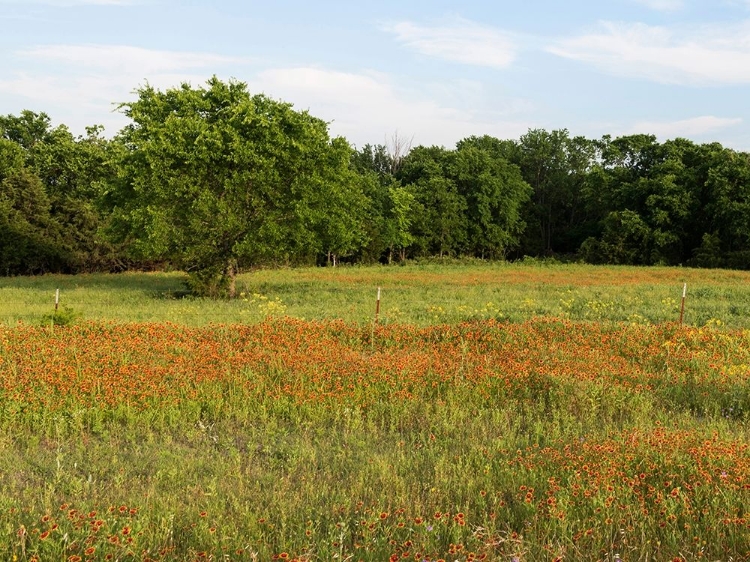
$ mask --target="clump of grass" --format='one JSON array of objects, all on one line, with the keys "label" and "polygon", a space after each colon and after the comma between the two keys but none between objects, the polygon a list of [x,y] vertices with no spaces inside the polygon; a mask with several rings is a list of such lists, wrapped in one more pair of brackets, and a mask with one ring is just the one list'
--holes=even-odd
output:
[{"label": "clump of grass", "polygon": [[73,324],[81,317],[80,313],[74,311],[72,307],[66,306],[62,306],[50,314],[44,315],[42,318],[42,324],[46,325],[61,326],[69,326]]}]

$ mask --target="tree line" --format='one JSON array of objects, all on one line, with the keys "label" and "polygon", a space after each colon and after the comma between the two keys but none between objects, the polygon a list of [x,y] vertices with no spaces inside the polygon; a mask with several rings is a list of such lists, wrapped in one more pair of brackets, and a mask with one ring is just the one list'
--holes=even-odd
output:
[{"label": "tree line", "polygon": [[515,141],[484,136],[462,139],[454,148],[411,146],[403,140],[354,148],[343,137],[330,138],[327,123],[282,101],[249,93],[244,83],[213,78],[202,87],[186,85],[161,92],[148,85],[137,90],[137,100],[119,106],[131,122],[111,139],[105,138],[101,127],[90,127],[77,138],[64,125],[53,127],[47,114],[28,111],[0,117],[0,275],[108,271],[167,266],[186,269],[195,294],[232,294],[237,271],[262,264],[364,263],[401,261],[428,256],[503,259],[530,256],[559,256],[593,263],[750,268],[750,155],[714,143],[700,144],[680,138],[663,142],[648,134],[592,139],[570,135],[567,130],[532,129]]}]

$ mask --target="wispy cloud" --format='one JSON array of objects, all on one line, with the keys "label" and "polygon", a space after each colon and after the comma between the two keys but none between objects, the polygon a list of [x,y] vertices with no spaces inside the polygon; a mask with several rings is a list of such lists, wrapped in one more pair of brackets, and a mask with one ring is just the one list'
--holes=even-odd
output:
[{"label": "wispy cloud", "polygon": [[249,59],[204,53],[156,50],[124,45],[105,45],[90,44],[86,45],[49,45],[32,47],[18,52],[20,56],[57,62],[66,65],[87,68],[105,69],[109,72],[139,74],[144,77],[154,73],[201,68],[208,68],[233,63],[249,62]]},{"label": "wispy cloud", "polygon": [[653,10],[668,12],[678,11],[684,7],[684,0],[632,0],[637,3],[645,6]]},{"label": "wispy cloud", "polygon": [[680,137],[684,137],[688,138],[697,137],[742,124],[742,118],[724,118],[713,116],[701,116],[693,118],[671,121],[640,121],[632,125],[626,132],[628,134],[648,133],[664,139]]},{"label": "wispy cloud", "polygon": [[497,68],[504,68],[509,66],[515,58],[516,49],[513,41],[508,33],[498,29],[460,18],[458,18],[448,24],[431,26],[412,23],[406,21],[383,26],[384,30],[393,34],[401,44],[424,55],[464,64]]},{"label": "wispy cloud", "polygon": [[661,83],[712,86],[750,83],[750,21],[744,21],[737,24],[672,28],[634,23],[603,22],[596,31],[575,37],[565,38],[548,47],[548,51],[559,56],[588,63],[610,74],[641,78]]},{"label": "wispy cloud", "polygon": [[[360,145],[366,142],[382,142],[397,130],[410,137],[414,135],[414,143],[453,145],[460,139],[470,135],[492,134],[504,138],[515,138],[526,132],[532,124],[524,118],[528,107],[522,100],[500,100],[486,94],[479,83],[458,82],[451,84],[447,82],[433,88],[429,85],[420,92],[396,83],[395,79],[387,74],[373,72],[349,73],[310,67],[268,69],[259,73],[249,84],[254,91],[264,91],[270,96],[291,101],[300,109],[309,109],[312,114],[331,121],[332,132]],[[492,105],[495,111],[487,110]]]},{"label": "wispy cloud", "polygon": [[122,45],[47,45],[25,49],[14,54],[11,60],[19,70],[5,73],[0,79],[0,91],[58,117],[75,131],[82,131],[85,124],[102,123],[111,134],[127,123],[125,117],[112,111],[116,103],[133,99],[132,91],[145,82],[162,89],[188,82],[198,87],[214,73],[223,78],[235,77],[247,81],[252,92],[259,92],[294,103],[298,109],[309,109],[312,114],[331,122],[331,133],[344,136],[353,143],[380,142],[397,130],[414,137],[416,143],[451,145],[468,135],[492,134],[506,138],[518,137],[534,124],[524,120],[529,111],[528,102],[516,99],[501,99],[487,92],[480,82],[444,80],[436,84],[427,83],[409,84],[409,80],[374,71],[346,72],[305,66],[286,68],[263,68],[262,61],[205,53],[154,50]]},{"label": "wispy cloud", "polygon": [[59,115],[65,123],[78,130],[95,122],[104,124],[112,134],[126,123],[125,117],[112,112],[115,104],[132,99],[132,91],[147,82],[157,88],[174,87],[185,81],[198,86],[213,74],[232,76],[243,70],[250,60],[208,53],[155,50],[123,45],[90,45],[55,45],[37,46],[19,51],[5,59],[19,69],[14,72],[6,70],[0,78],[0,91],[21,101],[27,106],[32,103],[53,116]]}]

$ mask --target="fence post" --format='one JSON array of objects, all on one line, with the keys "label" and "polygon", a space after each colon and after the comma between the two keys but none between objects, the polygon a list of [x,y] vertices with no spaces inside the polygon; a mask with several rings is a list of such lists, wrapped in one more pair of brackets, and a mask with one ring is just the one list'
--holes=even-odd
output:
[{"label": "fence post", "polygon": [[375,329],[377,325],[379,320],[380,304],[381,288],[378,286],[377,294],[375,314],[374,321],[371,328],[371,337],[370,341],[371,347],[371,353],[374,353],[374,347]]},{"label": "fence post", "polygon": [[679,321],[680,325],[683,325],[684,313],[685,307],[686,293],[687,283],[684,283],[682,297],[680,314],[680,318]]},{"label": "fence post", "polygon": [[379,318],[380,309],[381,289],[382,288],[378,287],[377,292],[376,306],[375,317],[375,324],[378,324]]}]

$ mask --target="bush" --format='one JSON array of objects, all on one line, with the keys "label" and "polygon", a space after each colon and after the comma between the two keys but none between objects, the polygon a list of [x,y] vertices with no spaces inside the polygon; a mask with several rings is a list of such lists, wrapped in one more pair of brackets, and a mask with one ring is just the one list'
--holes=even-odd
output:
[{"label": "bush", "polygon": [[68,326],[73,324],[80,318],[80,314],[74,311],[71,307],[64,306],[51,314],[45,315],[43,317],[43,324],[50,324],[58,326]]}]

